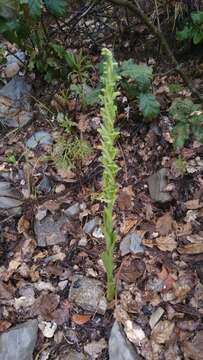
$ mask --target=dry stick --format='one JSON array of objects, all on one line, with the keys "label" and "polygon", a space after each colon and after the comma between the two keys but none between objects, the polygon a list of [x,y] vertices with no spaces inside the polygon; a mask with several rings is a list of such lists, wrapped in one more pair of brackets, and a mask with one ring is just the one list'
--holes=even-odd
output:
[{"label": "dry stick", "polygon": [[151,33],[155,35],[159,40],[161,45],[165,50],[166,53],[168,57],[172,63],[176,68],[176,70],[182,78],[189,89],[193,95],[197,97],[201,102],[203,105],[203,97],[199,92],[199,91],[194,88],[191,83],[190,80],[185,73],[181,70],[180,65],[176,59],[165,37],[150,20],[148,16],[146,15],[145,14],[139,5],[136,0],[136,5],[131,2],[128,0],[108,0],[108,2],[112,3],[112,4],[125,7],[132,11],[135,15],[141,19],[143,23],[147,26]]}]

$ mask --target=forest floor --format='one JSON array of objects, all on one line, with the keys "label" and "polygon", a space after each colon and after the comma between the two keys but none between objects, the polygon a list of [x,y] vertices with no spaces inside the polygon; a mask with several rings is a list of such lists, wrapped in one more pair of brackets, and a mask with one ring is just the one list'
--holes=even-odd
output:
[{"label": "forest floor", "polygon": [[[109,359],[113,360],[130,359],[162,360],[203,359],[203,145],[191,139],[179,152],[174,150],[172,134],[173,122],[167,111],[174,98],[185,98],[191,95],[178,75],[170,71],[168,65],[151,56],[145,58],[154,68],[153,90],[161,105],[160,115],[151,122],[145,122],[133,103],[122,92],[118,97],[118,112],[116,122],[120,135],[116,145],[118,150],[117,162],[119,166],[118,181],[119,190],[114,213],[114,219],[117,241],[114,256],[117,291],[116,300],[108,304],[105,299],[105,274],[101,258],[105,244],[101,229],[102,212],[103,206],[98,197],[101,187],[101,173],[98,129],[102,121],[99,106],[83,107],[77,98],[60,98],[60,84],[46,85],[42,80],[28,74],[21,68],[20,73],[14,76],[4,77],[0,95],[0,106],[1,118],[6,108],[11,110],[7,127],[2,127],[0,147],[0,297],[0,337],[5,353],[1,360],[10,359],[8,353],[13,346],[17,354],[21,345],[16,345],[16,331],[25,340],[28,335],[27,355],[21,355],[21,359],[30,359],[34,347],[34,360],[56,359],[60,360]],[[73,135],[89,142],[91,151],[83,160],[77,162],[71,169],[59,166],[62,155],[60,151],[56,160],[52,155],[58,134],[63,135],[66,129],[57,122],[57,113],[66,114],[73,123]],[[184,64],[184,71],[196,73],[192,81],[203,87],[203,65],[198,59],[190,57]],[[99,55],[90,55],[93,63],[98,61]],[[0,73],[5,74],[7,64],[2,64]],[[13,53],[19,50],[7,44]],[[132,56],[139,52],[139,45]]]}]

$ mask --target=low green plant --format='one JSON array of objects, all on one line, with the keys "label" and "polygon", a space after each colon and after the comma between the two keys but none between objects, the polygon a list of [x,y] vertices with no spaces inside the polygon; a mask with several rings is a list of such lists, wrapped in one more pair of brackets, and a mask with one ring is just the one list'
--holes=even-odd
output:
[{"label": "low green plant", "polygon": [[102,190],[101,198],[105,205],[103,216],[103,228],[102,226],[106,244],[106,250],[102,253],[102,258],[107,274],[107,298],[110,302],[114,298],[116,289],[113,274],[113,251],[116,239],[116,234],[113,228],[113,218],[112,213],[114,204],[116,199],[117,185],[115,178],[118,170],[118,167],[115,162],[116,153],[117,153],[114,143],[119,134],[118,130],[114,129],[114,124],[117,108],[115,104],[115,100],[118,94],[119,93],[115,90],[119,77],[117,70],[117,65],[113,58],[112,53],[107,49],[103,49],[101,54],[105,57],[103,75],[101,79],[102,87],[102,91],[100,97],[102,105],[101,112],[103,123],[100,129],[98,130],[101,138],[101,156],[100,160],[103,167]]},{"label": "low green plant", "polygon": [[[152,83],[153,75],[152,68],[144,64],[137,65],[132,59],[128,59],[130,60],[123,61],[115,70],[120,78],[119,86],[122,88],[131,99],[136,99],[138,102],[138,106],[140,111],[146,119],[152,119],[159,115],[160,110],[160,106],[156,98],[153,94],[152,89]],[[91,105],[99,102],[99,93],[101,90],[102,85],[101,81],[96,88],[89,92],[89,96],[86,96],[85,101]],[[102,73],[104,67],[105,59],[99,64],[99,72]]]},{"label": "low green plant", "polygon": [[172,84],[168,84],[169,91],[172,93],[176,94],[184,90],[184,88],[182,84],[176,83],[170,83]]},{"label": "low green plant", "polygon": [[192,40],[195,45],[196,45],[203,41],[203,11],[197,11],[191,13],[191,17],[189,21],[188,20],[183,29],[183,30],[177,32],[177,39],[181,41],[190,40]]},{"label": "low green plant", "polygon": [[10,153],[6,155],[4,159],[4,160],[6,163],[15,165],[17,162],[16,155],[14,153]]},{"label": "low green plant", "polygon": [[158,116],[160,110],[160,106],[156,98],[152,92],[152,81],[153,75],[152,68],[144,64],[135,64],[133,60],[129,59],[130,60],[125,61],[121,64],[119,72],[122,78],[121,86],[124,88],[129,96],[137,99],[139,109],[143,116],[148,119],[152,119]]},{"label": "low green plant", "polygon": [[36,70],[43,75],[45,80],[49,82],[53,79],[60,78],[67,79],[67,73],[69,80],[79,80],[81,82],[88,77],[88,71],[91,66],[86,56],[83,55],[82,51],[77,54],[66,51],[62,45],[53,40],[52,31],[53,33],[53,27],[46,26],[47,15],[51,15],[52,23],[56,28],[57,22],[54,23],[55,19],[62,17],[66,14],[67,4],[67,0],[8,0],[6,3],[2,0],[0,0],[0,31],[7,40],[18,45],[18,47],[26,52],[28,59],[27,67],[31,71]]},{"label": "low green plant", "polygon": [[175,161],[175,165],[177,169],[180,173],[182,175],[184,175],[186,173],[187,169],[187,161],[183,159],[183,158],[179,156]]},{"label": "low green plant", "polygon": [[169,110],[170,116],[175,120],[175,124],[173,132],[174,141],[174,145],[176,149],[181,149],[184,145],[191,135],[193,136],[196,141],[203,142],[203,113],[201,110],[201,105],[197,104],[194,104],[192,100],[188,99],[183,99],[179,98],[174,100]]},{"label": "low green plant", "polygon": [[52,153],[50,156],[50,160],[53,161],[57,168],[62,169],[73,169],[77,164],[79,162],[83,161],[91,152],[91,148],[87,141],[81,139],[76,136],[67,137],[63,135],[57,135],[55,139],[55,144],[54,144]]}]

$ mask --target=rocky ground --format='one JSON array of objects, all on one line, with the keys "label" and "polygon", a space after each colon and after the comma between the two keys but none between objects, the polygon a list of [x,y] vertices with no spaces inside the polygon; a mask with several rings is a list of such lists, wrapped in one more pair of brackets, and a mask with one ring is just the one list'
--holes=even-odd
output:
[{"label": "rocky ground", "polygon": [[[115,212],[115,226],[118,236],[115,254],[115,273],[117,285],[116,300],[109,304],[105,300],[105,274],[100,255],[105,246],[101,229],[102,205],[98,198],[101,185],[101,170],[98,159],[99,155],[97,130],[101,122],[99,108],[95,107],[84,111],[75,99],[68,100],[62,110],[74,119],[79,133],[91,143],[92,151],[82,163],[70,170],[57,168],[46,156],[52,153],[57,127],[54,115],[61,105],[54,96],[45,106],[42,95],[38,96],[35,80],[26,74],[15,56],[7,55],[6,62],[1,69],[4,76],[0,94],[0,113],[1,131],[0,154],[0,300],[0,360],[89,360],[93,359],[128,360],[144,359],[149,360],[203,360],[203,354],[203,193],[203,145],[190,141],[178,155],[173,149],[171,133],[173,123],[166,110],[174,96],[169,87],[169,83],[177,83],[181,80],[175,76],[155,75],[154,88],[161,104],[161,113],[159,118],[150,123],[144,123],[135,112],[132,105],[122,93],[118,99],[119,110],[117,120],[120,133],[117,161],[120,168],[118,176],[119,189]],[[186,96],[189,92],[185,89],[175,96]],[[17,52],[18,57],[24,58],[25,54]]]}]

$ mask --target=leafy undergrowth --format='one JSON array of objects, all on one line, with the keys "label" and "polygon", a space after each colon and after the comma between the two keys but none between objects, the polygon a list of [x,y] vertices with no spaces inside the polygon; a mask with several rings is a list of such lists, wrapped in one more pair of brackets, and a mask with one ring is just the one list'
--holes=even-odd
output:
[{"label": "leafy undergrowth", "polygon": [[[117,144],[118,183],[119,191],[114,213],[115,230],[118,236],[114,257],[117,295],[104,312],[98,310],[97,305],[93,311],[87,305],[80,306],[70,295],[74,276],[79,274],[87,278],[98,280],[102,290],[105,283],[105,273],[101,258],[105,246],[100,226],[103,210],[99,197],[101,190],[101,177],[102,171],[99,160],[100,155],[98,130],[102,121],[98,104],[86,105],[75,92],[69,93],[64,85],[49,86],[40,81],[40,87],[32,80],[35,91],[32,104],[34,116],[33,120],[20,130],[2,129],[0,148],[0,189],[1,209],[0,274],[0,332],[4,331],[31,318],[37,318],[40,328],[33,359],[65,359],[65,354],[73,350],[85,354],[85,359],[108,359],[108,343],[112,325],[115,319],[123,325],[125,334],[142,358],[148,360],[201,359],[203,276],[203,197],[202,186],[203,164],[203,146],[198,142],[201,126],[199,122],[201,111],[192,101],[191,95],[176,75],[159,75],[159,65],[152,84],[153,92],[160,104],[160,114],[156,101],[155,116],[147,121],[140,112],[136,99],[127,99],[126,92],[121,88],[117,99],[118,111],[116,122],[120,135]],[[175,127],[176,103],[181,100],[181,104],[188,103],[192,107],[186,115],[191,119],[191,112],[198,123],[198,128],[185,135],[177,144],[177,131]],[[91,73],[91,82],[96,89],[99,76],[97,66]],[[14,190],[5,192],[5,183],[12,183]],[[27,141],[34,135],[37,140],[34,146]],[[94,65],[101,59],[88,55]],[[126,237],[135,239],[130,244]],[[142,100],[143,110],[147,107]],[[166,179],[162,180],[163,169]],[[185,118],[178,121],[183,124]]]}]

